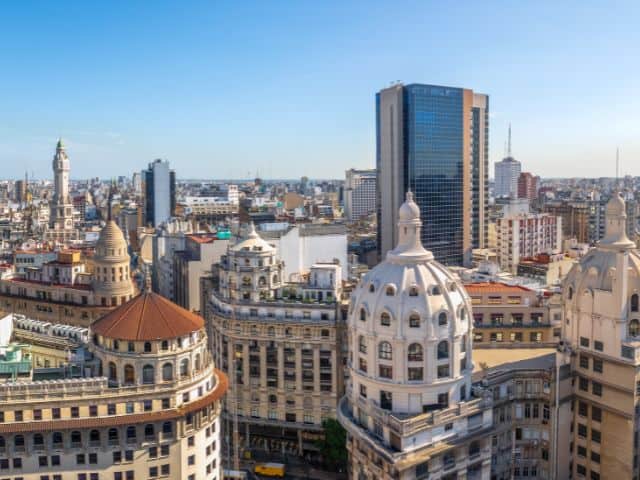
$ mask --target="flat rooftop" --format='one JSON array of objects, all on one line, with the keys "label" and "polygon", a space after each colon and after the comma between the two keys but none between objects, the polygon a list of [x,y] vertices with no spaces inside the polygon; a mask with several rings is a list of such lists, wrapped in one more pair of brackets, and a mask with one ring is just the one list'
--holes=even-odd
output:
[{"label": "flat rooftop", "polygon": [[556,348],[473,348],[473,355],[474,368],[473,377],[474,381],[482,378],[484,371],[484,367],[489,371],[494,370],[541,369],[550,368],[555,365],[555,358]]}]

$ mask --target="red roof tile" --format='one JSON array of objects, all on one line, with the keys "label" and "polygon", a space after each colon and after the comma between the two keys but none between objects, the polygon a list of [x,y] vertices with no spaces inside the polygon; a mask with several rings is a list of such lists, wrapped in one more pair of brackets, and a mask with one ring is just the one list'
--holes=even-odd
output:
[{"label": "red roof tile", "polygon": [[204,321],[201,317],[182,308],[154,292],[145,292],[110,312],[91,325],[92,332],[113,339],[140,341],[170,339],[187,335],[204,327]]}]

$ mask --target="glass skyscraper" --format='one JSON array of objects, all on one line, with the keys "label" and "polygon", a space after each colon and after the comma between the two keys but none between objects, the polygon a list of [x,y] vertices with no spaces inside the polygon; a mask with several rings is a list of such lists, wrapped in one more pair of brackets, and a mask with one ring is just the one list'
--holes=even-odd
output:
[{"label": "glass skyscraper", "polygon": [[488,132],[488,97],[467,89],[418,84],[402,85],[398,84],[381,91],[376,95],[378,194],[378,241],[380,253],[384,255],[397,242],[395,228],[397,212],[407,190],[412,190],[421,211],[423,225],[422,240],[425,247],[432,251],[438,261],[448,265],[461,265],[470,263],[472,248],[485,247],[487,234],[486,217],[487,202]]}]

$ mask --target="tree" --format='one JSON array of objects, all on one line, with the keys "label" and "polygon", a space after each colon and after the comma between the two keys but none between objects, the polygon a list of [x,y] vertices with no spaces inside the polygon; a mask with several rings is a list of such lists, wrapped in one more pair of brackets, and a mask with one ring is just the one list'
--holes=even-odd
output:
[{"label": "tree", "polygon": [[324,420],[322,424],[324,432],[324,438],[317,442],[325,467],[332,471],[342,471],[346,470],[348,454],[346,447],[346,432],[337,420],[330,418]]}]

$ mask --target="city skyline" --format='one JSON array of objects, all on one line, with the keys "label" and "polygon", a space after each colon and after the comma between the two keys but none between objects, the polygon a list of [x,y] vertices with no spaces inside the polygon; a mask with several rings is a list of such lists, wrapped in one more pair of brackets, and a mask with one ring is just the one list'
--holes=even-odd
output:
[{"label": "city skyline", "polygon": [[[181,8],[159,3],[151,13],[145,5],[120,4],[116,7],[36,4],[28,2],[5,7],[6,28],[0,36],[8,47],[0,86],[8,93],[3,106],[4,121],[0,128],[0,155],[5,177],[23,178],[25,170],[46,179],[53,144],[60,135],[67,143],[75,178],[128,175],[159,157],[171,161],[179,178],[250,178],[258,173],[265,178],[341,178],[346,169],[375,167],[375,93],[396,80],[463,87],[469,85],[491,96],[490,167],[503,157],[508,123],[513,123],[513,153],[526,169],[544,177],[573,177],[579,164],[582,177],[614,176],[616,147],[620,148],[621,174],[640,174],[634,167],[640,151],[634,118],[638,105],[634,82],[639,67],[633,63],[633,48],[640,39],[633,22],[639,7],[631,2],[604,6],[569,4],[467,6],[456,9],[439,10],[432,4],[405,3],[392,11],[381,4],[314,5],[268,4],[210,6],[193,3]],[[605,36],[592,35],[603,24],[617,25]]]}]

